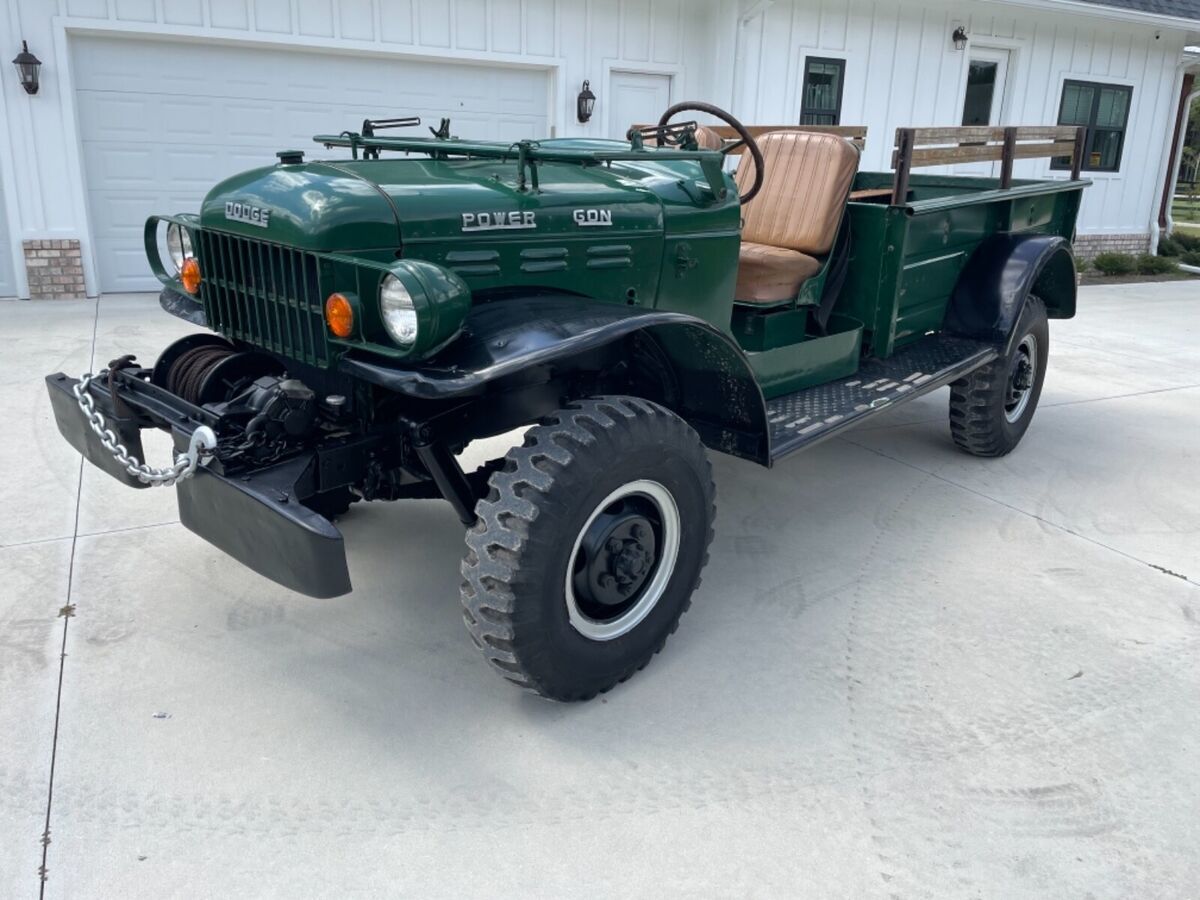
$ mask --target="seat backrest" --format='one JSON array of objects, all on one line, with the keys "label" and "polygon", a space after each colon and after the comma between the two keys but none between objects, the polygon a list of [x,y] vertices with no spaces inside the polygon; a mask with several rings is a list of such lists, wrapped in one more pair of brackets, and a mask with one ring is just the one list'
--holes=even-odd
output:
[{"label": "seat backrest", "polygon": [[[826,255],[832,247],[858,164],[859,152],[851,142],[833,135],[798,132],[771,132],[756,139],[763,156],[765,176],[761,190],[743,209],[742,240],[795,250],[814,256]],[[755,177],[753,160],[744,154],[735,177],[741,193],[751,186]]]}]

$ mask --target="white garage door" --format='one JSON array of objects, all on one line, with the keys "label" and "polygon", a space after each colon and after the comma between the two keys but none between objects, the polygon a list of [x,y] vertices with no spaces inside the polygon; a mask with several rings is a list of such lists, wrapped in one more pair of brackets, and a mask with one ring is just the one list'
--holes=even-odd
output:
[{"label": "white garage door", "polygon": [[[312,135],[359,129],[364,118],[418,115],[430,126],[449,115],[453,134],[467,138],[505,140],[546,136],[549,82],[545,71],[436,62],[397,60],[250,47],[102,37],[73,38],[74,73],[90,214],[102,292],[151,290],[157,287],[142,250],[142,227],[149,213],[196,212],[203,195],[220,179],[242,170],[274,163],[274,151],[295,147],[328,158],[344,154],[327,151],[312,142]],[[428,136],[424,126],[393,133]]]},{"label": "white garage door", "polygon": [[8,237],[5,210],[5,200],[2,188],[0,188],[0,298],[15,296],[16,290],[12,259],[12,246]]}]

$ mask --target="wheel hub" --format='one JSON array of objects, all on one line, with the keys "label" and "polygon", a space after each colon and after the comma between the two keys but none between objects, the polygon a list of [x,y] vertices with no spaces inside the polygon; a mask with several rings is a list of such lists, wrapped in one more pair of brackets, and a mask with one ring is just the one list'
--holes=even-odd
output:
[{"label": "wheel hub", "polygon": [[624,501],[613,509],[604,511],[593,520],[584,533],[581,548],[586,563],[573,579],[578,599],[584,604],[599,606],[597,618],[606,618],[620,612],[621,607],[627,606],[646,582],[657,561],[657,542],[652,522],[646,513],[638,509],[636,502]]},{"label": "wheel hub", "polygon": [[1031,334],[1027,334],[1018,344],[1011,363],[1007,393],[1004,406],[1005,417],[1011,423],[1018,422],[1027,409],[1036,379],[1037,369],[1037,339]]},{"label": "wheel hub", "polygon": [[1021,357],[1018,361],[1013,373],[1012,383],[1014,394],[1020,391],[1027,390],[1032,387],[1033,379],[1033,369],[1027,358]]}]

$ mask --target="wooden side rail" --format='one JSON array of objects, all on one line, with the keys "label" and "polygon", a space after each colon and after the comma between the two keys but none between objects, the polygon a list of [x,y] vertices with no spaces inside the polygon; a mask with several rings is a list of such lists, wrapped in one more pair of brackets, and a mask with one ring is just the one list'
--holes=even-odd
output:
[{"label": "wooden side rail", "polygon": [[965,126],[961,127],[897,128],[892,160],[895,176],[892,194],[892,205],[901,205],[906,202],[911,168],[919,167],[958,164],[982,161],[1001,161],[1000,188],[1011,188],[1014,159],[1067,156],[1071,158],[1071,180],[1079,180],[1086,143],[1086,128],[1073,126]]}]

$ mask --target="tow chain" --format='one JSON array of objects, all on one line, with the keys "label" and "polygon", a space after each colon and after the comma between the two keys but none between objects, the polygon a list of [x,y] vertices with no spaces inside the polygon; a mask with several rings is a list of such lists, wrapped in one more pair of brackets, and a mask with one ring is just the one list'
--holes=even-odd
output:
[{"label": "tow chain", "polygon": [[104,369],[96,373],[84,374],[73,389],[80,408],[92,429],[103,445],[131,476],[150,486],[171,486],[192,476],[198,467],[207,464],[213,455],[217,445],[216,435],[210,427],[203,425],[199,426],[192,432],[187,451],[177,455],[172,466],[161,468],[152,467],[136,459],[118,439],[103,415],[95,406],[95,402],[88,389],[92,380],[108,378],[109,369]]}]

